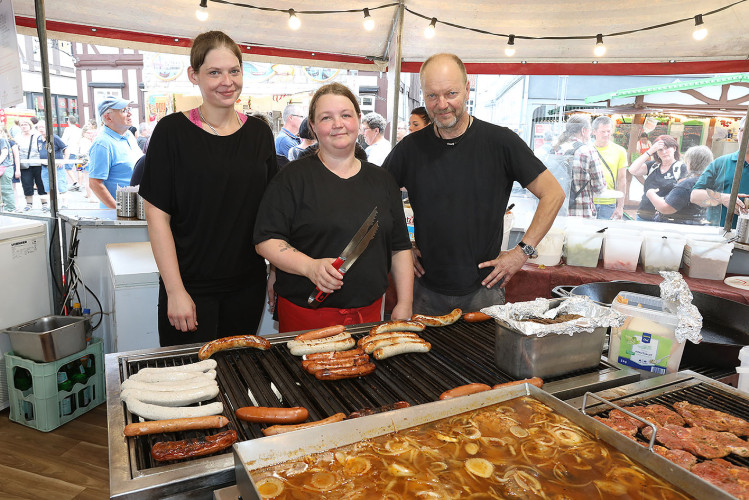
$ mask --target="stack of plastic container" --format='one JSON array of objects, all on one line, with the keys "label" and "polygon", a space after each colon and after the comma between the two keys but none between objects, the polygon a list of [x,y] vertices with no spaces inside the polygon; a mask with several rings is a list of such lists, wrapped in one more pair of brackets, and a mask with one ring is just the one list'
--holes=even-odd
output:
[{"label": "stack of plastic container", "polygon": [[683,252],[686,242],[686,238],[676,233],[669,233],[654,231],[646,231],[643,236],[643,241],[641,253],[643,268],[646,273],[657,274],[661,271],[678,271],[681,266]]}]

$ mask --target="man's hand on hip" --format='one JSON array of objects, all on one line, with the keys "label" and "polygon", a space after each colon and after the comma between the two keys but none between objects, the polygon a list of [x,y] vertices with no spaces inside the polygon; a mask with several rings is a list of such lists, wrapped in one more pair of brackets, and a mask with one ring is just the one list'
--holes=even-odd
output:
[{"label": "man's hand on hip", "polygon": [[500,287],[504,288],[516,272],[519,271],[528,258],[518,246],[508,251],[502,251],[496,259],[489,261],[483,262],[478,265],[479,269],[490,267],[494,267],[490,274],[482,281],[482,285],[490,289],[501,280],[505,278]]}]

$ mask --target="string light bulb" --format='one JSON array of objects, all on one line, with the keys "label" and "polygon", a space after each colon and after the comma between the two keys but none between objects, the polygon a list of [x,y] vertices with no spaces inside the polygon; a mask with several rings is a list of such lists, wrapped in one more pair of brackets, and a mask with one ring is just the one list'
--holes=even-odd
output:
[{"label": "string light bulb", "polygon": [[694,16],[695,24],[695,28],[692,35],[694,39],[700,41],[706,38],[708,31],[706,27],[704,26],[703,17],[701,14]]},{"label": "string light bulb", "polygon": [[428,27],[424,29],[424,36],[428,39],[432,39],[435,35],[435,31],[437,20],[436,18],[432,18],[430,23]]},{"label": "string light bulb", "polygon": [[297,30],[299,29],[301,25],[301,21],[299,19],[296,15],[294,9],[289,9],[289,22],[288,20],[289,27],[293,30]]},{"label": "string light bulb", "polygon": [[504,50],[505,54],[507,57],[511,57],[515,55],[515,49],[514,45],[515,35],[511,34],[508,38],[508,41],[506,46]]},{"label": "string light bulb", "polygon": [[364,29],[368,31],[372,31],[374,29],[375,25],[374,19],[371,16],[368,8],[364,8],[363,10],[364,14],[364,19],[363,23]]},{"label": "string light bulb", "polygon": [[602,34],[597,34],[596,37],[596,44],[594,50],[594,55],[597,57],[601,57],[605,54],[606,50],[606,48],[603,42],[603,39]]},{"label": "string light bulb", "polygon": [[200,0],[199,7],[196,9],[195,14],[197,19],[203,22],[207,20],[209,16],[207,8],[207,0]]}]

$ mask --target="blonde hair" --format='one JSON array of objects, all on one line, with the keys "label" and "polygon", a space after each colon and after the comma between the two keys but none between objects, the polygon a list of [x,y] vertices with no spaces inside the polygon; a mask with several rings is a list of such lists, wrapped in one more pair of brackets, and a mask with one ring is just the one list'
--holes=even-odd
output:
[{"label": "blonde hair", "polygon": [[236,43],[231,37],[220,31],[209,31],[200,34],[193,41],[190,54],[190,64],[194,71],[198,71],[204,62],[207,55],[211,50],[225,47],[232,51],[241,66],[242,58],[241,51]]}]

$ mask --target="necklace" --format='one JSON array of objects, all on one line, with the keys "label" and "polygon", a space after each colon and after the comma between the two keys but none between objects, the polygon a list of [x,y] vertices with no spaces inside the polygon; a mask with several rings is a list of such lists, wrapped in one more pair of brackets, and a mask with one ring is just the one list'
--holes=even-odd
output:
[{"label": "necklace", "polygon": [[469,123],[465,131],[461,135],[456,138],[451,141],[453,142],[447,142],[451,139],[445,139],[442,137],[438,127],[437,127],[435,123],[435,127],[436,131],[439,138],[444,141],[447,146],[455,146],[465,137],[466,133],[471,126],[473,120],[472,116],[469,116]]},{"label": "necklace", "polygon": [[[201,110],[201,106],[198,107],[198,112],[202,122],[206,124],[212,130],[215,135],[220,135],[216,130],[204,117]],[[241,127],[242,124],[241,121],[235,112],[235,117],[236,117]]]}]

